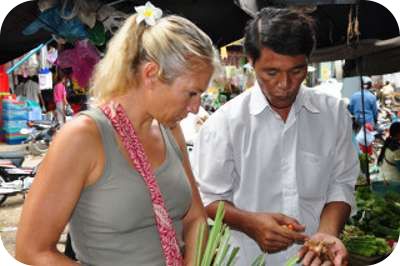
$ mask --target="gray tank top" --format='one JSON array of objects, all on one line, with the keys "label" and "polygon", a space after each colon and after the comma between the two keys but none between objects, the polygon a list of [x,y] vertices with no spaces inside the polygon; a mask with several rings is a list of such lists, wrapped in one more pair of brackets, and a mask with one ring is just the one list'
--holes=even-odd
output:
[{"label": "gray tank top", "polygon": [[[76,206],[70,221],[70,230],[73,247],[80,262],[84,265],[109,266],[144,265],[166,265],[160,242],[160,238],[156,226],[149,191],[142,177],[124,157],[118,147],[115,132],[111,124],[100,109],[93,109],[82,113],[92,118],[96,123],[101,136],[106,157],[104,172],[96,183],[84,189]],[[182,154],[170,130],[161,126],[161,130],[166,146],[166,161],[154,172],[170,216],[173,221],[181,249],[183,249],[183,242],[182,238],[183,230],[181,220],[191,205],[191,189],[182,164]]]}]

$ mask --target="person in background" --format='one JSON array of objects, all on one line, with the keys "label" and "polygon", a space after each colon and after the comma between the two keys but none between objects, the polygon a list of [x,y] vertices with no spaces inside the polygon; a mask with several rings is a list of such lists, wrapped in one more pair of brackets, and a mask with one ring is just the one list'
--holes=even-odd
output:
[{"label": "person in background", "polygon": [[389,136],[385,140],[385,141],[378,158],[378,164],[380,167],[379,179],[386,181],[393,180],[400,181],[400,122],[393,122],[390,127],[389,132]]},{"label": "person in background", "polygon": [[24,96],[24,85],[27,80],[27,78],[25,78],[21,75],[17,75],[16,77],[16,81],[17,83],[15,87],[14,86],[13,95],[14,93],[17,97],[20,96]]},{"label": "person in background", "polygon": [[389,81],[386,81],[384,86],[381,89],[382,98],[382,102],[381,102],[383,106],[390,106],[392,103],[393,105],[393,97],[394,89],[392,85]]},{"label": "person in background", "polygon": [[329,261],[324,261],[314,253],[297,245],[308,239],[333,243],[328,249],[335,255],[332,263],[336,266],[347,265],[348,254],[339,236],[346,221],[355,205],[354,188],[359,171],[358,159],[352,143],[351,133],[352,129],[351,119],[343,101],[332,96],[301,86],[307,74],[307,62],[315,43],[313,23],[309,16],[291,9],[264,8],[250,21],[245,30],[244,47],[250,62],[255,70],[256,82],[254,86],[227,103],[210,116],[200,129],[199,136],[194,145],[194,170],[203,202],[210,217],[214,218],[219,201],[225,201],[224,222],[232,228],[232,246],[240,246],[239,257],[236,265],[247,266],[262,253],[266,253],[266,265],[285,265],[288,259],[298,254],[302,265],[327,265]]},{"label": "person in background", "polygon": [[43,110],[45,110],[45,103],[42,96],[39,86],[38,81],[38,76],[36,75],[37,76],[32,76],[28,78],[26,82],[24,84],[24,89],[23,87],[24,93],[24,97],[25,95],[26,99],[33,101],[41,105]]},{"label": "person in background", "polygon": [[55,111],[55,115],[58,122],[60,126],[63,126],[66,120],[66,108],[68,104],[67,97],[65,82],[66,82],[66,77],[64,73],[60,70],[57,74],[56,79],[56,83],[54,87],[53,94],[54,101],[56,106]]},{"label": "person in background", "polygon": [[145,265],[193,265],[195,252],[196,238],[200,223],[206,223],[206,216],[190,166],[184,138],[179,123],[189,112],[197,114],[200,104],[200,95],[206,90],[218,61],[218,56],[210,38],[194,24],[183,17],[172,15],[161,17],[161,10],[147,2],[146,6],[136,7],[138,13],[130,16],[109,43],[106,54],[96,67],[91,87],[94,103],[91,109],[76,116],[59,131],[40,167],[23,209],[17,235],[16,258],[22,262],[32,265],[79,265],[56,250],[56,244],[68,221],[73,247],[79,262],[83,265],[108,266]]},{"label": "person in background", "polygon": [[[348,108],[351,114],[355,117],[355,120],[358,124],[360,128],[363,124],[371,123],[375,127],[377,120],[378,111],[377,106],[377,98],[370,90],[372,87],[372,81],[368,80],[368,81],[364,83],[363,91],[364,93],[364,107],[362,104],[361,90],[356,92],[351,96],[350,101]],[[365,122],[364,119],[364,114],[365,112]],[[363,107],[365,111],[363,113]]]}]

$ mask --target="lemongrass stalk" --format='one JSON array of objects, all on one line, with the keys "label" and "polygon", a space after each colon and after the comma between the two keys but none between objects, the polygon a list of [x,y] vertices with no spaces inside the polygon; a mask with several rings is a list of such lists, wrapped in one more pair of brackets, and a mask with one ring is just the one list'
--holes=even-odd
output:
[{"label": "lemongrass stalk", "polygon": [[240,249],[239,247],[235,247],[232,251],[229,257],[228,261],[226,265],[229,266],[233,265],[235,259]]},{"label": "lemongrass stalk", "polygon": [[200,266],[201,258],[203,254],[202,255],[204,237],[205,229],[205,223],[201,223],[199,227],[197,237],[198,235],[196,242],[196,247],[195,260],[195,264],[196,266]]},{"label": "lemongrass stalk", "polygon": [[215,219],[214,224],[211,230],[207,244],[206,249],[203,256],[201,266],[210,266],[211,264],[212,259],[215,253],[215,249],[217,245],[216,242],[217,238],[222,226],[222,222],[224,214],[224,203],[221,201],[218,205],[217,211]]},{"label": "lemongrass stalk", "polygon": [[213,265],[216,266],[222,265],[222,263],[227,253],[228,243],[230,239],[230,232],[228,227],[224,225],[222,231],[222,235],[215,259]]},{"label": "lemongrass stalk", "polygon": [[260,254],[253,262],[251,265],[252,266],[265,266],[265,254]]},{"label": "lemongrass stalk", "polygon": [[291,257],[286,263],[285,266],[292,266],[296,265],[297,261],[298,263],[299,257],[297,256],[293,256],[295,257]]}]

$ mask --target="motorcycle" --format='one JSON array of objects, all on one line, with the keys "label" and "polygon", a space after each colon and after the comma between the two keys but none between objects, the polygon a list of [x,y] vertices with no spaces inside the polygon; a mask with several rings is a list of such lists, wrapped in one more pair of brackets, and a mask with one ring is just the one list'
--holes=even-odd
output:
[{"label": "motorcycle", "polygon": [[22,193],[25,198],[25,194],[29,189],[33,181],[33,177],[35,176],[37,167],[32,168],[28,168],[18,167],[11,162],[13,161],[6,159],[2,159],[0,162],[0,205],[4,203],[4,202],[9,196],[13,196]]},{"label": "motorcycle", "polygon": [[57,132],[59,125],[57,121],[41,120],[36,120],[34,121],[29,121],[27,124],[29,128],[22,129],[20,133],[29,135],[27,139],[23,142],[27,144],[27,149],[29,153],[36,156],[46,153],[48,149],[53,136]]}]

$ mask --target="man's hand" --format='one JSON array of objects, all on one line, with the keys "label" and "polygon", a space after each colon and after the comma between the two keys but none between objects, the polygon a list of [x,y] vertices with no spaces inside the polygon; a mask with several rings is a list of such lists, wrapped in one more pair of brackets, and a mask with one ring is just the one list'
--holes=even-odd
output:
[{"label": "man's hand", "polygon": [[248,218],[248,224],[245,231],[247,235],[256,241],[262,251],[272,253],[287,249],[291,245],[296,241],[304,241],[309,237],[299,232],[304,232],[305,227],[296,220],[292,218],[279,213],[252,213]]},{"label": "man's hand", "polygon": [[[309,266],[309,265],[316,266],[322,265],[324,266],[328,265],[335,266],[344,266],[348,265],[348,253],[346,249],[341,240],[334,236],[328,234],[322,233],[317,233],[312,236],[310,240],[314,242],[320,243],[322,242],[327,244],[322,246],[327,248],[325,256],[321,256],[322,249],[319,247],[315,248],[311,248],[305,245],[300,249],[299,253],[299,257],[301,261],[302,265]],[[326,257],[325,259],[322,257]]]}]

